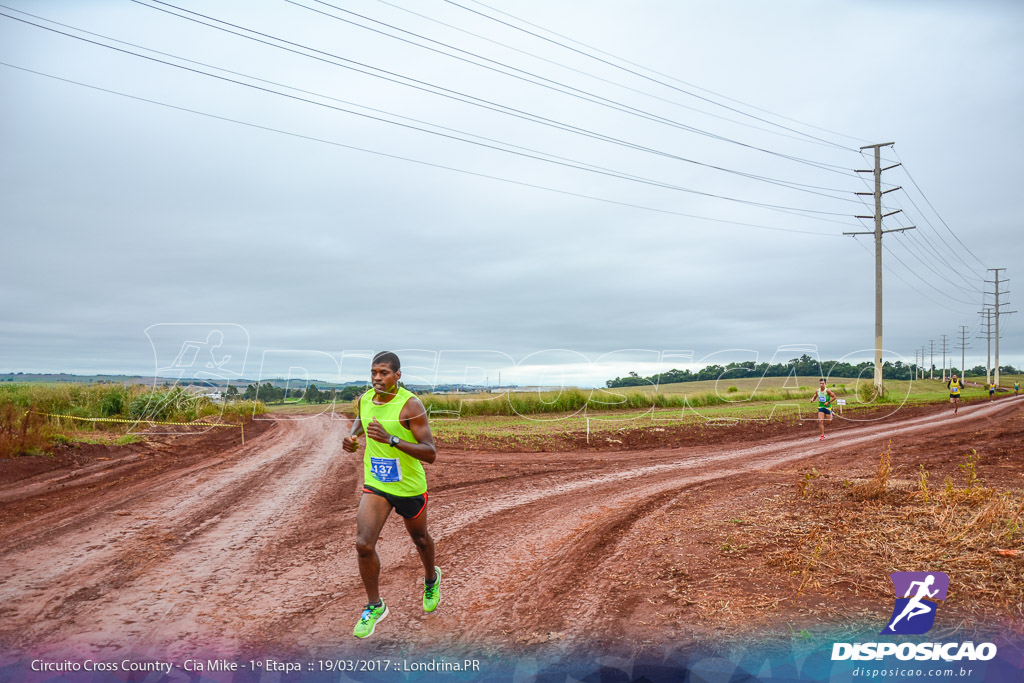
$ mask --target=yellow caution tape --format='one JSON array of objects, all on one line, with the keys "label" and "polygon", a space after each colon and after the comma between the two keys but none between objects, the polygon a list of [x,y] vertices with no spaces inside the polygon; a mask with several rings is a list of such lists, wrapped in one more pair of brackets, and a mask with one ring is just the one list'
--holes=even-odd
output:
[{"label": "yellow caution tape", "polygon": [[84,421],[98,422],[127,423],[135,424],[140,422],[152,425],[190,426],[221,427],[239,428],[241,431],[241,437],[242,445],[244,445],[244,425],[240,424],[195,422],[179,422],[157,421],[142,418],[134,419],[112,418],[92,418],[75,416],[64,414],[53,414],[36,411],[25,411],[44,416]]}]

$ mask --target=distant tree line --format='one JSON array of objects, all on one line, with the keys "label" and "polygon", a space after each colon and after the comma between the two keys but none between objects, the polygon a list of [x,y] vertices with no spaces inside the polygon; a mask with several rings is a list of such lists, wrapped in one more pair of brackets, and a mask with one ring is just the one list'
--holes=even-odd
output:
[{"label": "distant tree line", "polygon": [[[735,379],[761,377],[783,377],[791,375],[853,378],[863,376],[863,373],[873,373],[874,362],[868,361],[857,364],[835,361],[818,361],[805,354],[786,363],[770,364],[766,362],[757,364],[753,361],[733,362],[725,365],[713,364],[696,371],[674,369],[642,378],[635,372],[630,372],[627,376],[605,381],[608,388],[666,384],[723,379]],[[913,380],[914,365],[898,361],[894,362],[885,361],[883,365],[883,379],[896,380]],[[1018,370],[1010,365],[1000,367],[1000,373],[1017,374]],[[985,366],[976,366],[968,374],[985,376]]]},{"label": "distant tree line", "polygon": [[261,385],[255,384],[248,385],[245,391],[240,393],[235,385],[229,386],[225,394],[226,400],[234,400],[240,397],[245,400],[258,400],[268,403],[282,403],[287,398],[304,398],[307,403],[325,403],[338,401],[352,401],[366,390],[367,386],[355,385],[345,387],[339,390],[332,388],[328,390],[320,390],[314,383],[304,390],[300,389],[284,389],[267,382]]}]

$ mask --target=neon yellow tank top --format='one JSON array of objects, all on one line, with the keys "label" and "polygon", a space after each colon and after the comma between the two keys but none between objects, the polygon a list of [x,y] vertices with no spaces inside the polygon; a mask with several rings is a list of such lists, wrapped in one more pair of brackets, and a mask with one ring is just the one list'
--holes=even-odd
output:
[{"label": "neon yellow tank top", "polygon": [[[422,462],[386,444],[367,438],[364,454],[364,484],[389,494],[406,497],[418,496],[427,491],[427,484]],[[360,420],[365,434],[374,417],[387,432],[405,441],[418,443],[411,431],[402,426],[399,418],[403,407],[413,395],[409,390],[399,387],[396,396],[387,403],[379,405],[373,402],[376,392],[371,388],[360,397]]]},{"label": "neon yellow tank top", "polygon": [[951,380],[950,387],[951,393],[956,394],[960,393],[961,385],[958,380]]}]

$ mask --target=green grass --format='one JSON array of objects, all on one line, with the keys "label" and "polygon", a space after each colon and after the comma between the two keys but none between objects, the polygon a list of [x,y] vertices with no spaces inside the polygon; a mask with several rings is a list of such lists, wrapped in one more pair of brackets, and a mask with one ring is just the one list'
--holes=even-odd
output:
[{"label": "green grass", "polygon": [[142,442],[144,439],[140,434],[127,434],[116,437],[91,436],[76,434],[67,435],[58,433],[51,436],[51,442],[56,445],[69,445],[79,443],[83,444],[102,445],[129,445]]},{"label": "green grass", "polygon": [[[683,425],[698,426],[730,423],[740,420],[813,420],[816,416],[816,406],[810,399],[816,389],[816,377],[808,387],[800,380],[801,389],[782,389],[785,378],[766,378],[761,388],[754,391],[757,380],[732,380],[720,383],[720,393],[714,393],[714,382],[699,382],[668,385],[668,401],[659,401],[660,393],[619,388],[607,392],[645,396],[647,402],[639,408],[623,409],[581,401],[569,410],[517,414],[511,411],[494,414],[483,413],[472,400],[478,395],[433,397],[429,395],[423,397],[425,405],[433,408],[430,426],[439,437],[485,443],[487,439],[503,438],[526,445],[540,445],[546,440],[568,433],[584,433],[588,430],[596,439],[622,432]],[[921,405],[942,403],[948,400],[948,388],[938,380],[900,381],[889,380],[885,384],[887,394],[880,400],[863,401],[858,397],[856,380],[836,380],[834,388],[830,382],[828,387],[847,402],[841,414],[853,417],[859,412],[878,407],[890,407],[896,411],[903,405]],[[987,390],[970,386],[963,393],[965,401],[987,399]],[[604,392],[594,391],[596,397],[605,399]],[[738,392],[728,392],[729,386],[737,386]],[[458,415],[459,401],[463,401],[462,413]]]},{"label": "green grass", "polygon": [[[215,404],[206,397],[189,392],[179,387],[152,389],[144,385],[93,384],[70,383],[57,385],[9,383],[1,383],[0,388],[0,458],[44,452],[63,437],[68,444],[76,433],[88,432],[91,439],[96,431],[123,434],[137,422],[144,424],[148,421],[169,422],[188,422],[215,416],[227,422],[242,422],[266,410],[262,402],[242,401],[225,404]],[[135,435],[126,435],[121,443],[134,443]],[[126,420],[122,422],[97,421],[90,418]]]}]

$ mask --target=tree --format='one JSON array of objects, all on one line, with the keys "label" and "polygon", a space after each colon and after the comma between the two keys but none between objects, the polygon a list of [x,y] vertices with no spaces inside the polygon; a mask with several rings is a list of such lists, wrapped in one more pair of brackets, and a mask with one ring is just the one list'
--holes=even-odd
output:
[{"label": "tree", "polygon": [[322,403],[322,393],[313,383],[305,390],[304,396],[307,403]]},{"label": "tree", "polygon": [[353,385],[344,388],[338,392],[337,399],[344,401],[351,401],[363,394],[367,387],[364,385]]},{"label": "tree", "polygon": [[225,393],[225,399],[229,401],[235,400],[238,398],[239,392],[236,386],[232,385],[229,385]]}]

